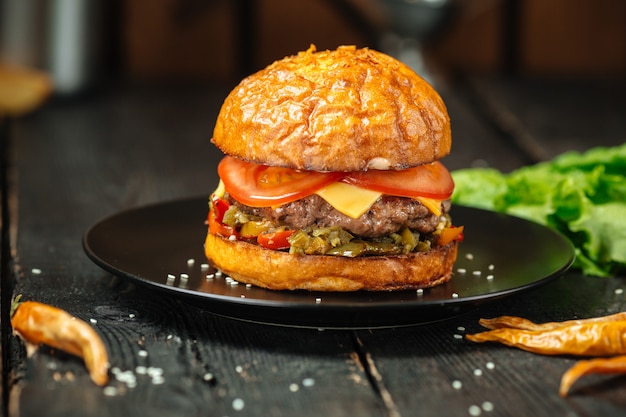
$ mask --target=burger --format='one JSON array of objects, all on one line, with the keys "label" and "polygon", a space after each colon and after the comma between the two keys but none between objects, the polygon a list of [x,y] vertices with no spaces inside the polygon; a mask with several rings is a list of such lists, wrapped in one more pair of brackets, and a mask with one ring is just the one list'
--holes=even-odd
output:
[{"label": "burger", "polygon": [[410,68],[392,57],[371,49],[342,46],[335,50],[319,51],[312,45],[308,50],[278,61],[242,80],[224,101],[216,121],[212,141],[225,155],[217,167],[220,182],[210,199],[205,254],[213,265],[237,281],[274,290],[349,291],[363,290],[384,291],[426,288],[447,282],[451,277],[463,228],[454,226],[449,215],[453,181],[449,172],[439,160],[450,152],[451,142],[450,122],[444,102],[434,89]]}]

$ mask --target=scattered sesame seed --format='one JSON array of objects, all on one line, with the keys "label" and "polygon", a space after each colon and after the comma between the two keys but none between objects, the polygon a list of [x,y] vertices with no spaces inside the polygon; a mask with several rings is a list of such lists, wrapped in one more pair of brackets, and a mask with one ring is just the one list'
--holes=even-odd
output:
[{"label": "scattered sesame seed", "polygon": [[168,280],[171,279],[175,279],[175,275],[171,274],[168,274],[167,276]]},{"label": "scattered sesame seed", "polygon": [[458,340],[463,339],[463,336],[459,334],[454,334],[453,337]]},{"label": "scattered sesame seed", "polygon": [[95,324],[97,323],[97,319],[91,318],[90,321],[91,324]]},{"label": "scattered sesame seed", "polygon": [[481,409],[479,406],[475,405],[471,405],[468,410],[468,412],[470,415],[475,417],[481,415],[482,410]]},{"label": "scattered sesame seed", "polygon": [[479,276],[483,273],[479,270],[476,270],[471,273],[475,276]]},{"label": "scattered sesame seed", "polygon": [[129,386],[133,385],[134,387],[136,384],[136,375],[131,371],[121,371],[115,374],[116,379],[120,382],[125,383]]},{"label": "scattered sesame seed", "polygon": [[422,288],[420,288],[416,290],[417,295],[419,295],[419,296],[423,295],[424,291]]},{"label": "scattered sesame seed", "polygon": [[166,337],[167,340],[171,340],[173,338],[173,334],[172,336],[171,334]]},{"label": "scattered sesame seed", "polygon": [[36,275],[40,275],[42,272],[42,270],[38,268],[32,268],[32,271],[31,269],[32,274]]},{"label": "scattered sesame seed", "polygon": [[316,304],[320,304],[322,300],[320,297],[317,297],[315,300]]},{"label": "scattered sesame seed", "polygon": [[185,273],[182,273],[180,276],[181,280],[187,280],[189,279],[189,275]]},{"label": "scattered sesame seed", "polygon": [[495,364],[492,362],[487,362],[486,365],[485,365],[487,369],[491,370],[495,369]]},{"label": "scattered sesame seed", "polygon": [[494,279],[494,275],[490,274],[491,275],[487,275],[486,279],[490,281]]},{"label": "scattered sesame seed", "polygon": [[305,378],[304,380],[303,378],[302,385],[305,387],[311,387],[315,385],[315,380],[312,378]]},{"label": "scattered sesame seed", "polygon": [[246,297],[243,293],[242,295],[241,293],[240,298],[246,298]]},{"label": "scattered sesame seed", "polygon": [[468,271],[464,268],[458,268],[457,271],[460,274],[464,274]]},{"label": "scattered sesame seed", "polygon": [[465,259],[472,260],[474,259],[474,255],[471,253],[467,253],[465,257],[467,258]]},{"label": "scattered sesame seed", "polygon": [[232,286],[236,286],[239,285],[239,282],[233,279],[232,278],[229,284]]},{"label": "scattered sesame seed", "polygon": [[482,409],[487,412],[490,412],[494,410],[494,405],[490,401],[486,401],[482,403]]},{"label": "scattered sesame seed", "polygon": [[234,235],[230,235],[228,239],[230,241],[236,241],[237,237]]},{"label": "scattered sesame seed", "polygon": [[252,288],[252,284],[246,284],[246,288],[248,289]]},{"label": "scattered sesame seed", "polygon": [[208,372],[203,375],[203,380],[206,382],[212,382],[216,379],[215,378],[214,374]]},{"label": "scattered sesame seed", "polygon": [[483,372],[481,369],[478,368],[474,370],[473,373],[476,376],[482,376]]},{"label": "scattered sesame seed", "polygon": [[235,368],[235,371],[238,373],[242,373],[243,371],[243,367],[239,365],[238,364]]},{"label": "scattered sesame seed", "polygon": [[464,331],[467,329],[463,326],[458,326],[457,329],[459,331]]},{"label": "scattered sesame seed", "polygon": [[459,296],[459,294],[457,293],[452,293],[452,298],[458,298]]},{"label": "scattered sesame seed", "polygon": [[620,295],[623,294],[623,289],[619,288],[617,289],[615,289],[615,293],[616,295]]},{"label": "scattered sesame seed", "polygon": [[106,386],[103,390],[104,395],[107,396],[116,396],[118,392],[117,388],[113,386]]},{"label": "scattered sesame seed", "polygon": [[144,358],[148,356],[148,352],[145,350],[140,350],[138,353],[138,354],[140,357],[144,357]]},{"label": "scattered sesame seed", "polygon": [[206,277],[207,280],[212,280],[215,276],[215,274],[207,274]]},{"label": "scattered sesame seed", "polygon": [[216,278],[220,278],[223,274],[223,272],[219,270],[215,272],[215,276]]},{"label": "scattered sesame seed", "polygon": [[452,383],[452,387],[457,390],[462,388],[462,382],[459,380],[454,380]]},{"label": "scattered sesame seed", "polygon": [[129,315],[129,319],[130,317],[131,319],[136,317],[137,316],[133,313],[130,313]]},{"label": "scattered sesame seed", "polygon": [[244,400],[240,398],[235,398],[232,403],[232,408],[237,411],[241,411],[244,408],[245,404]]},{"label": "scattered sesame seed", "polygon": [[495,265],[494,264],[490,264],[488,267],[488,271],[489,270],[491,271],[495,269]]},{"label": "scattered sesame seed", "polygon": [[297,392],[299,389],[299,385],[295,383],[293,383],[289,385],[289,390],[292,392]]},{"label": "scattered sesame seed", "polygon": [[191,267],[195,264],[195,259],[191,258],[187,260],[187,264],[190,268]]},{"label": "scattered sesame seed", "polygon": [[165,382],[165,378],[162,376],[153,376],[151,380],[152,384],[157,385],[163,384]]},{"label": "scattered sesame seed", "polygon": [[205,263],[204,263],[202,264],[201,265],[201,271],[207,271],[209,269],[209,265]]},{"label": "scattered sesame seed", "polygon": [[147,367],[143,366],[138,366],[135,368],[135,372],[140,375],[145,375],[147,372]]}]

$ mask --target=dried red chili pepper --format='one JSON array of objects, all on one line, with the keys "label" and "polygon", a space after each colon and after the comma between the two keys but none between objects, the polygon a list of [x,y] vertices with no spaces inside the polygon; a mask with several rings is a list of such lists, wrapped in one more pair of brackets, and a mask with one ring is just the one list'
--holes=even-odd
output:
[{"label": "dried red chili pepper", "polygon": [[37,345],[44,344],[61,350],[79,357],[83,359],[93,382],[100,386],[108,384],[108,357],[106,349],[98,333],[87,323],[72,316],[64,310],[42,303],[31,301],[20,302],[19,297],[13,303],[11,313],[11,324],[16,334],[29,343]]},{"label": "dried red chili pepper", "polygon": [[610,358],[598,358],[580,361],[570,368],[562,377],[559,393],[563,397],[567,395],[571,387],[580,377],[592,373],[626,373],[626,312],[594,318],[537,324],[523,318],[511,316],[503,316],[490,319],[480,319],[479,323],[490,330],[481,333],[466,335],[467,339],[476,342],[498,342],[535,353],[550,355],[610,356],[621,355]]},{"label": "dried red chili pepper", "polygon": [[618,321],[626,321],[626,312],[621,312],[616,314],[586,319],[571,320],[559,322],[549,322],[538,324],[534,323],[529,320],[520,317],[510,316],[503,316],[490,319],[481,318],[478,323],[489,329],[510,328],[528,330],[545,330],[579,324]]},{"label": "dried red chili pepper", "polygon": [[579,378],[592,373],[608,374],[617,373],[626,373],[626,355],[609,358],[598,358],[587,360],[583,360],[579,361],[568,370],[562,377],[559,392],[562,397],[566,397],[571,387]]},{"label": "dried red chili pepper", "polygon": [[609,356],[622,354],[626,354],[626,321],[614,321],[610,322],[592,322],[580,324],[575,324],[543,330],[528,330],[512,328],[500,328],[466,336],[468,340],[476,342],[498,342],[532,352],[549,355]]}]

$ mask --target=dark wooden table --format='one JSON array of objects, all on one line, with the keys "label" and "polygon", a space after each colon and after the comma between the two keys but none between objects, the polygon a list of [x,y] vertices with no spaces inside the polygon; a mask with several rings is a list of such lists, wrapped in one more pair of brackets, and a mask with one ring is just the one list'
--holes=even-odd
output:
[{"label": "dark wooden table", "polygon": [[[595,278],[573,271],[539,288],[497,301],[440,322],[414,326],[365,330],[325,330],[264,325],[218,316],[167,293],[148,290],[104,271],[85,255],[81,243],[84,230],[102,218],[133,207],[192,196],[208,196],[217,183],[215,167],[220,155],[209,142],[216,113],[229,87],[195,86],[117,86],[81,100],[50,102],[38,112],[20,120],[4,121],[2,129],[2,392],[3,416],[278,416],[530,416],[613,416],[626,414],[626,376],[585,377],[566,400],[556,394],[561,375],[576,359],[565,357],[546,357],[496,345],[474,345],[458,336],[478,330],[477,318],[506,314],[521,315],[539,322],[595,316],[626,310],[626,277]],[[453,122],[453,154],[444,161],[452,169],[486,164],[507,171],[573,149],[583,150],[593,146],[622,144],[625,139],[626,91],[624,84],[608,81],[515,80],[502,78],[462,80],[440,86]],[[92,324],[105,340],[113,371],[108,388],[98,387],[91,382],[80,360],[44,346],[28,359],[22,343],[12,335],[8,320],[8,302],[16,294],[63,308]]]}]

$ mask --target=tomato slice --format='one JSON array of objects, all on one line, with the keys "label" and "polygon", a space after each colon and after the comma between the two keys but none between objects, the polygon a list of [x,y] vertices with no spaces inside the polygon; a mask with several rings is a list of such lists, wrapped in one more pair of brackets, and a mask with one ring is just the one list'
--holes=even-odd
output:
[{"label": "tomato slice", "polygon": [[449,198],[453,192],[454,186],[454,182],[451,175],[442,163],[437,161],[435,162],[397,171],[389,170],[371,170],[359,172],[353,172],[343,178],[342,181],[357,186],[391,195],[403,197],[424,197],[442,200]]},{"label": "tomato slice", "polygon": [[257,243],[262,246],[269,249],[276,250],[290,249],[290,244],[288,239],[291,235],[295,233],[295,230],[284,230],[271,233],[262,233],[257,236]]},{"label": "tomato slice", "polygon": [[226,155],[218,166],[218,173],[224,184],[226,191],[238,201],[252,207],[263,207],[276,206],[298,200],[312,194],[333,182],[340,181],[386,194],[403,197],[424,197],[442,200],[449,198],[453,192],[454,184],[451,174],[439,161],[403,170],[372,170],[348,173],[334,172],[301,171],[288,168],[267,166],[244,161]]},{"label": "tomato slice", "polygon": [[227,238],[234,235],[237,240],[239,237],[237,231],[233,228],[227,225],[220,222],[216,219],[214,211],[210,210],[208,215],[209,233]]},{"label": "tomato slice", "polygon": [[225,156],[218,166],[218,173],[224,184],[226,191],[239,202],[254,207],[262,207],[275,206],[298,200],[311,194],[328,185],[341,179],[346,173],[332,172],[301,171],[280,167],[273,167],[246,162],[230,156]]}]

